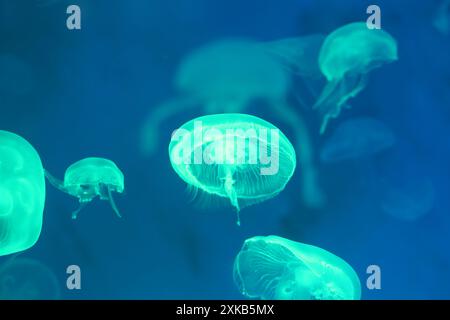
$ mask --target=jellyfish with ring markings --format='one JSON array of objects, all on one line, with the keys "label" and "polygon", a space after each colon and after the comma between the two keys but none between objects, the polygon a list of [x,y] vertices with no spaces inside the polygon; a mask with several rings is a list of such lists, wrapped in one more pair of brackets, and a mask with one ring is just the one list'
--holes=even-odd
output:
[{"label": "jellyfish with ring markings", "polygon": [[43,214],[45,202],[45,184],[44,169],[39,155],[30,143],[23,138],[13,133],[0,130],[0,256],[14,253],[25,250],[33,246],[37,242],[42,228]]},{"label": "jellyfish with ring markings", "polygon": [[292,176],[296,166],[296,158],[295,151],[289,140],[280,130],[270,123],[260,118],[245,114],[237,114],[229,113],[210,115],[197,118],[184,124],[173,133],[169,148],[169,154],[172,167],[182,180],[195,189],[199,189],[209,194],[228,199],[237,212],[237,224],[240,225],[239,211],[245,207],[272,198],[282,191]]},{"label": "jellyfish with ring markings", "polygon": [[[318,183],[317,172],[314,161],[314,152],[306,123],[300,114],[289,104],[287,99],[291,86],[291,72],[279,55],[287,56],[286,50],[287,44],[274,44],[236,38],[219,40],[206,45],[195,50],[184,58],[178,69],[175,79],[175,86],[180,93],[179,97],[174,98],[164,102],[152,110],[145,122],[141,134],[141,149],[144,154],[151,155],[156,152],[160,139],[159,130],[162,123],[172,116],[184,112],[189,109],[200,108],[204,114],[231,113],[241,113],[248,109],[254,101],[259,101],[261,106],[269,108],[271,112],[294,131],[299,160],[303,168],[301,175],[301,186],[300,190],[304,203],[311,207],[321,207],[326,199]],[[301,41],[296,41],[294,45],[299,46]],[[304,44],[305,50],[308,46]]]},{"label": "jellyfish with ring markings", "polygon": [[257,298],[265,300],[359,300],[361,296],[361,285],[357,274],[349,264],[337,256],[321,248],[293,241],[277,236],[257,236],[247,239],[244,243],[234,262],[233,275],[235,283],[243,295],[253,299]]},{"label": "jellyfish with ring markings", "polygon": [[108,159],[95,157],[90,157],[77,161],[66,169],[63,182],[56,178],[46,170],[45,174],[49,182],[55,187],[61,191],[78,198],[80,203],[79,208],[72,213],[72,219],[76,219],[80,211],[89,203],[98,196],[102,200],[109,201],[112,208],[118,217],[122,217],[113,198],[113,192],[122,193],[124,190],[124,175],[114,162]]}]

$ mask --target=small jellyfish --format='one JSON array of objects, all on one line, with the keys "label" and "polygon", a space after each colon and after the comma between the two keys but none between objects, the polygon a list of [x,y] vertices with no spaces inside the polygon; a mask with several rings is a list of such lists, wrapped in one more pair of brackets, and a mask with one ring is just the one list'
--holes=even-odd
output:
[{"label": "small jellyfish", "polygon": [[318,66],[314,67],[313,60],[317,65],[317,54],[311,53],[319,50],[323,37],[305,37],[305,39],[288,39],[266,43],[245,39],[225,39],[212,42],[195,50],[184,58],[178,69],[175,79],[175,86],[181,95],[162,103],[151,111],[142,128],[140,148],[143,153],[149,156],[155,154],[160,140],[159,133],[160,125],[169,118],[190,109],[200,108],[203,114],[232,113],[243,113],[251,106],[252,102],[259,101],[261,106],[268,108],[278,119],[290,126],[294,132],[299,159],[303,167],[301,178],[301,192],[304,203],[311,207],[321,207],[326,199],[318,183],[313,149],[308,129],[302,117],[288,101],[288,97],[292,82],[292,73],[302,73],[309,79],[312,74],[323,78]]},{"label": "small jellyfish", "polygon": [[450,32],[450,0],[443,0],[436,12],[433,19],[433,25],[440,33],[444,35],[448,35]]},{"label": "small jellyfish", "polygon": [[54,300],[60,298],[60,290],[58,281],[55,275],[47,266],[36,260],[28,258],[13,257],[0,266],[0,300]]},{"label": "small jellyfish", "polygon": [[36,150],[23,138],[13,133],[0,130],[0,256],[14,253],[25,250],[33,246],[39,238],[42,226],[44,205],[45,205],[45,184],[44,171],[41,160]]},{"label": "small jellyfish", "polygon": [[55,187],[60,190],[79,199],[80,204],[79,208],[72,213],[72,219],[76,219],[80,211],[90,202],[99,195],[101,200],[107,200],[118,217],[122,217],[115,203],[112,192],[122,193],[124,190],[124,175],[114,162],[103,158],[89,157],[76,162],[67,168],[64,177],[64,181],[60,181],[45,170],[45,175],[50,183]]},{"label": "small jellyfish", "polygon": [[396,40],[388,33],[380,29],[368,29],[366,23],[360,22],[351,23],[339,28],[327,36],[321,48],[319,56],[319,63],[320,69],[328,81],[317,100],[313,108],[319,111],[323,118],[320,130],[321,135],[325,132],[328,121],[332,118],[336,118],[340,113],[342,108],[348,107],[347,102],[350,98],[355,97],[359,92],[365,88],[367,81],[369,72],[376,68],[380,67],[384,64],[398,60]]},{"label": "small jellyfish", "polygon": [[320,153],[320,158],[323,163],[332,163],[357,158],[368,157],[387,149],[391,147],[395,144],[396,140],[394,133],[383,123],[373,118],[367,117],[360,117],[345,121],[339,125],[326,142]]},{"label": "small jellyfish", "polygon": [[176,173],[190,186],[210,194],[229,199],[232,205],[237,211],[237,223],[240,224],[239,213],[240,209],[253,204],[264,201],[275,196],[283,190],[292,176],[296,166],[296,159],[295,150],[285,135],[277,128],[268,122],[257,117],[245,114],[234,114],[230,113],[204,116],[192,120],[186,123],[174,132],[169,147],[169,155],[172,166]]},{"label": "small jellyfish", "polygon": [[246,240],[234,261],[233,277],[236,284],[242,294],[252,299],[258,298],[265,300],[359,300],[361,296],[361,286],[359,278],[351,266],[339,257],[321,248],[293,241],[277,236],[256,236]]}]

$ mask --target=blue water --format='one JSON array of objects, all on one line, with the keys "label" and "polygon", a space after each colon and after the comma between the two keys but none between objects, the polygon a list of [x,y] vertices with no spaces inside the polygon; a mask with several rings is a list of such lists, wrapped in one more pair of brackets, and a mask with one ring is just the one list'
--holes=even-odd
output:
[{"label": "blue water", "polygon": [[[172,169],[168,157],[167,148],[172,130],[199,113],[176,117],[164,123],[158,155],[145,158],[139,150],[140,129],[151,108],[174,95],[173,78],[179,62],[192,49],[217,39],[237,36],[266,41],[314,33],[328,33],[347,23],[366,20],[368,1],[232,0],[74,1],[0,0],[0,53],[15,56],[25,63],[24,71],[12,64],[9,77],[0,77],[0,129],[14,132],[26,138],[38,151],[45,167],[60,178],[70,164],[84,157],[95,156],[113,159],[125,174],[126,192],[115,198],[124,218],[116,218],[107,202],[95,201],[80,213],[79,220],[70,220],[70,212],[77,207],[77,200],[48,186],[42,233],[36,245],[20,255],[41,261],[54,272],[61,285],[61,297],[65,299],[242,299],[232,279],[233,260],[245,239],[257,235],[273,234],[321,247],[345,259],[356,271],[361,279],[363,299],[413,299],[450,298],[450,198],[448,194],[450,183],[450,37],[439,33],[432,25],[433,15],[441,1],[377,1],[382,11],[382,27],[398,39],[399,61],[374,71],[365,90],[351,101],[352,107],[330,123],[330,131],[341,121],[358,116],[372,116],[388,125],[400,139],[392,150],[370,158],[329,165],[318,165],[320,181],[328,197],[327,206],[317,211],[303,206],[298,195],[300,163],[292,180],[280,195],[264,203],[243,209],[241,227],[236,227],[234,211],[229,207],[213,206],[205,210],[191,200],[185,185]],[[381,171],[395,183],[413,183],[423,176],[433,185],[434,203],[430,211],[413,221],[406,221],[386,214],[380,209],[381,185],[378,180]],[[77,3],[82,9],[82,30],[70,31],[65,27],[67,5]],[[65,288],[67,265],[78,264],[82,272],[82,289],[70,291]],[[382,271],[382,290],[368,290],[366,268],[372,264],[379,265]],[[319,120],[309,111],[307,121],[314,138],[314,147],[319,150],[326,138],[318,135]],[[273,120],[289,136],[290,129]],[[272,122],[269,113],[256,114]],[[1,264],[9,257],[0,257]]]}]

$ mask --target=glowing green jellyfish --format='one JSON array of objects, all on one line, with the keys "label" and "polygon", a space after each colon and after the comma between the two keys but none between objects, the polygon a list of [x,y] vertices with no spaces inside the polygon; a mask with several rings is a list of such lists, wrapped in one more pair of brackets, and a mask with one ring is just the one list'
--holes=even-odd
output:
[{"label": "glowing green jellyfish", "polygon": [[76,162],[66,169],[63,181],[58,180],[47,171],[44,172],[48,180],[52,185],[62,191],[79,199],[80,204],[79,208],[72,213],[72,219],[76,219],[79,212],[90,202],[99,195],[101,200],[107,200],[118,217],[122,217],[121,216],[113,198],[112,192],[122,193],[124,190],[124,175],[114,162],[103,158],[89,157]]},{"label": "glowing green jellyfish", "polygon": [[[159,129],[168,118],[194,108],[200,108],[203,114],[230,113],[242,113],[251,106],[253,101],[260,101],[257,105],[267,108],[279,119],[291,127],[294,132],[299,159],[302,164],[301,185],[300,191],[306,206],[319,207],[323,205],[325,197],[318,184],[313,149],[308,129],[302,117],[288,101],[287,97],[291,89],[292,73],[303,73],[308,78],[311,73],[323,77],[318,67],[308,61],[315,61],[317,66],[317,52],[314,60],[311,51],[320,50],[321,37],[305,37],[305,39],[283,40],[267,43],[244,39],[227,39],[215,41],[199,48],[186,56],[180,65],[175,78],[175,85],[180,95],[162,103],[151,111],[142,128],[140,148],[145,155],[154,155],[160,142]],[[288,67],[287,60],[296,65],[295,70],[290,63]]]},{"label": "glowing green jellyfish", "polygon": [[188,185],[202,190],[206,193],[229,199],[238,212],[236,223],[240,224],[239,213],[241,208],[273,197],[283,190],[293,174],[296,164],[296,155],[293,147],[284,134],[277,128],[268,122],[257,117],[245,114],[217,114],[200,117],[187,122],[174,132],[169,147],[169,153],[171,164],[176,172]]},{"label": "glowing green jellyfish", "polygon": [[286,300],[358,300],[361,296],[361,286],[358,276],[351,266],[339,257],[321,248],[293,241],[277,236],[255,236],[245,241],[235,260],[233,272],[234,280],[242,294],[250,298]]},{"label": "glowing green jellyfish", "polygon": [[0,300],[52,300],[60,298],[60,292],[59,283],[55,275],[47,266],[36,260],[27,258],[13,257],[0,266]]},{"label": "glowing green jellyfish", "polygon": [[323,117],[320,132],[324,133],[328,122],[331,118],[335,118],[339,115],[342,108],[348,107],[347,101],[358,94],[366,86],[367,80],[367,75],[370,71],[383,65],[394,61],[398,59],[396,41],[391,35],[380,29],[368,29],[365,22],[356,22],[341,27],[329,34],[325,40],[320,51],[319,58],[319,63],[320,69],[326,78],[328,82],[317,100],[314,106]]},{"label": "glowing green jellyfish", "polygon": [[43,213],[45,201],[45,185],[44,170],[39,156],[35,149],[24,139],[16,134],[5,131],[0,131],[0,256],[9,254],[25,250],[33,246],[38,239],[42,228]]}]

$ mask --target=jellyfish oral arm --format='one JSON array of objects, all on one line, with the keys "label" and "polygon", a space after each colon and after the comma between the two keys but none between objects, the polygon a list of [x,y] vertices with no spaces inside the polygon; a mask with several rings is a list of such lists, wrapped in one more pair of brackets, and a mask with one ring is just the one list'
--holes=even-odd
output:
[{"label": "jellyfish oral arm", "polygon": [[80,204],[78,208],[78,209],[73,212],[72,213],[71,217],[73,220],[77,219],[79,212],[85,208],[88,203],[89,202],[80,202]]},{"label": "jellyfish oral arm", "polygon": [[63,192],[68,193],[67,189],[64,187],[64,183],[60,180],[56,178],[45,169],[44,170],[45,176],[51,185]]},{"label": "jellyfish oral arm", "polygon": [[236,208],[237,212],[237,224],[240,225],[240,218],[239,214],[240,208],[236,191],[234,187],[235,179],[234,181],[233,177],[235,170],[235,168],[231,165],[219,165],[218,168],[219,180],[223,181],[223,185],[225,192],[230,200],[231,204]]}]

